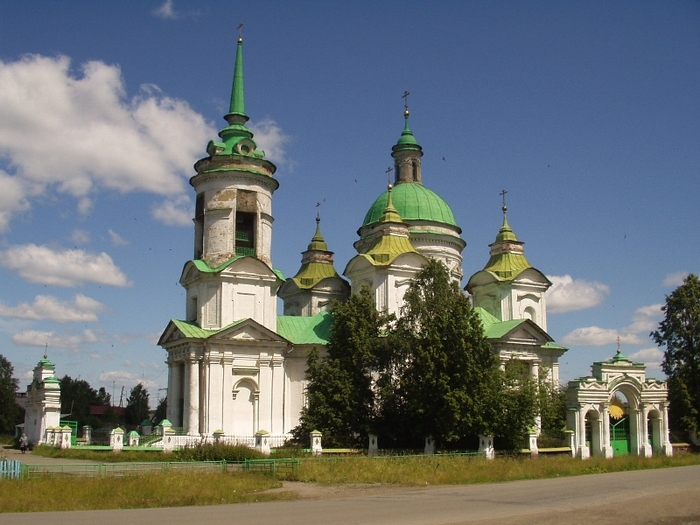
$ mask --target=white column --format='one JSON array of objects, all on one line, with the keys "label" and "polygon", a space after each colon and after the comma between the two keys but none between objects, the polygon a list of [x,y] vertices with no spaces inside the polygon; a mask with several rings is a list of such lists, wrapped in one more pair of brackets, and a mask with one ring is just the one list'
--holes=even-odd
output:
[{"label": "white column", "polygon": [[647,457],[651,457],[653,453],[652,447],[649,443],[648,436],[649,432],[648,423],[648,417],[649,407],[643,406],[640,411],[642,416],[642,422],[640,436],[640,455]]},{"label": "white column", "polygon": [[186,361],[185,368],[185,404],[184,408],[185,418],[185,430],[188,435],[199,436],[199,383],[200,379],[199,366],[199,361],[194,358],[190,358]]},{"label": "white column", "polygon": [[225,434],[234,434],[232,411],[233,411],[233,399],[232,395],[233,389],[233,376],[232,371],[233,357],[229,354],[224,354],[222,361],[222,424],[221,428]]},{"label": "white column", "polygon": [[586,407],[579,407],[578,421],[578,425],[577,432],[578,433],[577,440],[579,444],[579,449],[578,456],[582,459],[586,459],[590,457],[590,453],[589,449],[586,445],[586,424],[585,426],[586,413],[584,409]]},{"label": "white column", "polygon": [[603,434],[601,437],[602,447],[602,451],[605,458],[609,458],[613,457],[613,450],[610,443],[610,424],[609,407],[609,403],[605,403],[603,406],[602,416],[603,420]]},{"label": "white column", "polygon": [[207,356],[202,359],[200,366],[200,390],[199,394],[200,400],[199,413],[200,429],[200,433],[209,434],[211,430],[216,430],[214,429],[209,430],[209,408],[210,388],[209,365],[208,367],[209,356]]},{"label": "white column", "polygon": [[183,380],[184,364],[181,362],[174,362],[171,371],[173,377],[172,384],[169,384],[168,395],[168,412],[172,415],[167,418],[175,427],[184,427],[183,414],[181,410],[181,400],[183,393]]},{"label": "white column", "polygon": [[272,366],[271,357],[262,354],[258,360],[259,376],[259,396],[257,420],[258,424],[254,430],[257,431],[261,429],[267,430],[271,429],[272,419],[272,403],[273,397],[272,386]]},{"label": "white column", "polygon": [[171,397],[173,393],[174,371],[175,367],[169,356],[167,362],[168,368],[167,389],[166,414],[166,418],[172,422],[173,422],[174,418],[174,411],[175,403]]},{"label": "white column", "polygon": [[223,383],[222,365],[220,356],[212,356],[207,360],[209,381],[208,382],[208,408],[207,413],[208,427],[205,431],[210,434],[217,430],[223,430],[222,425],[222,405],[223,401],[222,397]]},{"label": "white column", "polygon": [[662,411],[662,420],[660,423],[662,427],[662,433],[663,447],[662,445],[663,453],[667,456],[673,456],[673,448],[670,439],[670,431],[668,421],[668,404],[664,403],[661,405]]},{"label": "white column", "polygon": [[283,419],[284,374],[283,363],[283,357],[277,356],[271,361],[271,376],[272,380],[271,389],[272,396],[271,403],[271,419],[270,432],[274,435],[279,435],[284,432]]}]

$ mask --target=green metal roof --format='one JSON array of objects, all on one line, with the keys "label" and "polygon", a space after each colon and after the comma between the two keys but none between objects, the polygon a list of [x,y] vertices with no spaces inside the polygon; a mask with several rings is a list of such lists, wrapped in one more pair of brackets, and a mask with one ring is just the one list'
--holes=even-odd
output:
[{"label": "green metal roof", "polygon": [[192,338],[205,339],[209,337],[245,321],[245,319],[236,321],[218,330],[208,330],[200,328],[196,322],[171,319],[172,323],[182,332],[185,337]]},{"label": "green metal roof", "polygon": [[308,262],[310,263],[303,264],[297,274],[292,279],[300,289],[311,289],[324,279],[335,277],[340,277],[332,264],[319,262]]},{"label": "green metal roof", "polygon": [[327,344],[330,337],[332,323],[333,321],[331,312],[323,312],[312,317],[294,316],[278,316],[277,321],[277,333],[294,344],[318,344],[323,345]]},{"label": "green metal roof", "polygon": [[405,122],[405,126],[403,131],[396,145],[392,147],[392,151],[399,151],[408,150],[421,151],[422,148],[419,146],[409,126],[409,112],[407,109],[404,113]]},{"label": "green metal roof", "polygon": [[[521,272],[532,267],[525,257],[524,253],[516,253],[512,251],[506,251],[491,256],[484,270],[494,275],[498,280],[503,281],[511,280],[518,276]],[[494,245],[511,242],[521,244],[508,223],[505,210],[504,208],[504,215],[503,224],[498,233]]]},{"label": "green metal roof", "polygon": [[[206,273],[218,273],[224,270],[234,262],[238,260],[248,256],[241,255],[237,255],[218,266],[214,268],[210,267],[205,261],[200,259],[196,259],[192,260],[197,269],[201,272]],[[283,274],[279,269],[274,268],[270,268],[273,273],[281,280],[285,280]]]},{"label": "green metal roof", "polygon": [[[395,209],[404,221],[428,221],[458,227],[453,212],[446,202],[434,192],[419,183],[403,182],[396,185],[391,192],[392,202]],[[385,191],[374,202],[364,218],[363,227],[372,224],[380,220],[387,206],[389,192]]]},{"label": "green metal roof", "polygon": [[[312,317],[290,316],[277,316],[277,333],[294,344],[327,344],[332,323],[332,314],[328,312],[323,312]],[[214,330],[201,329],[195,322],[172,319],[172,323],[182,332],[185,337],[199,339],[205,339],[231,328],[247,320],[247,319],[238,320],[220,329]]]}]

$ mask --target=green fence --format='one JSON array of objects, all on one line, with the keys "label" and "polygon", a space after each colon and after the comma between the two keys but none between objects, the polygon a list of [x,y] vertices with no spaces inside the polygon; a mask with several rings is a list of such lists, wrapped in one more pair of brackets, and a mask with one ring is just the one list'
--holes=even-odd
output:
[{"label": "green fence", "polygon": [[153,472],[178,471],[206,471],[211,472],[242,471],[263,474],[288,479],[298,478],[300,459],[263,459],[261,460],[248,460],[241,462],[211,461],[183,462],[104,463],[70,464],[46,464],[22,465],[22,478],[26,479],[49,476],[120,476]]}]

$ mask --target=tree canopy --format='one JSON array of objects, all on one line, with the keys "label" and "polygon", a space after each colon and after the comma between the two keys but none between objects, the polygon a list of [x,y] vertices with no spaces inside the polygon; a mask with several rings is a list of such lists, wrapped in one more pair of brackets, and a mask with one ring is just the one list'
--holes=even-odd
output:
[{"label": "tree canopy", "polygon": [[700,429],[700,279],[693,273],[684,278],[683,284],[666,297],[666,301],[662,309],[665,315],[658,328],[650,334],[657,345],[666,347],[662,367],[668,378],[670,409],[669,417],[671,428],[676,431],[698,433]]},{"label": "tree canopy", "polygon": [[511,370],[501,371],[499,359],[486,339],[480,319],[442,262],[430,260],[412,281],[404,297],[405,304],[398,321],[377,312],[372,294],[366,287],[343,304],[335,303],[333,309],[333,326],[325,357],[316,349],[308,355],[307,407],[302,411],[301,424],[294,432],[297,441],[305,441],[310,431],[319,429],[330,446],[349,446],[365,443],[368,432],[380,434],[384,446],[421,447],[425,438],[432,437],[439,446],[464,447],[473,444],[478,434],[491,434],[504,438],[508,446],[519,446],[519,440],[532,427],[537,409],[537,385],[522,368],[514,365]]},{"label": "tree canopy", "polygon": [[333,302],[333,323],[326,356],[321,358],[318,349],[311,350],[307,359],[307,405],[302,412],[300,426],[293,432],[299,441],[306,440],[309,432],[315,430],[322,432],[326,443],[344,447],[355,445],[366,439],[376,423],[376,402],[373,384],[373,375],[376,371],[378,355],[382,352],[383,343],[380,337],[390,318],[376,311],[373,297],[368,288],[363,288],[360,293],[352,296],[344,303]]},{"label": "tree canopy", "polygon": [[0,434],[14,434],[15,430],[15,425],[21,423],[22,412],[21,408],[16,402],[16,395],[18,388],[18,379],[12,377],[14,371],[12,365],[4,356],[0,355]]},{"label": "tree canopy", "polygon": [[103,387],[98,391],[93,388],[86,380],[74,379],[67,375],[60,379],[61,391],[61,414],[68,414],[65,418],[77,421],[79,429],[86,424],[96,428],[101,426],[101,420],[90,413],[90,406],[109,406],[110,402],[110,397]]},{"label": "tree canopy", "polygon": [[131,389],[129,397],[127,398],[126,413],[126,425],[139,425],[144,419],[148,419],[150,410],[149,401],[149,393],[141,382]]}]

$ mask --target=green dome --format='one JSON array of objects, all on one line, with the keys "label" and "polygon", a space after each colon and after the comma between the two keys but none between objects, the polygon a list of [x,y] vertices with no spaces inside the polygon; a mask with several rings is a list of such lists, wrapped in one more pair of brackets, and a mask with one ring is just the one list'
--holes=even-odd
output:
[{"label": "green dome", "polygon": [[[396,185],[391,192],[392,203],[404,221],[429,221],[457,227],[453,213],[448,204],[438,195],[421,184],[404,182]],[[378,221],[383,214],[387,206],[388,196],[388,191],[384,191],[374,202],[365,216],[363,227]]]}]

